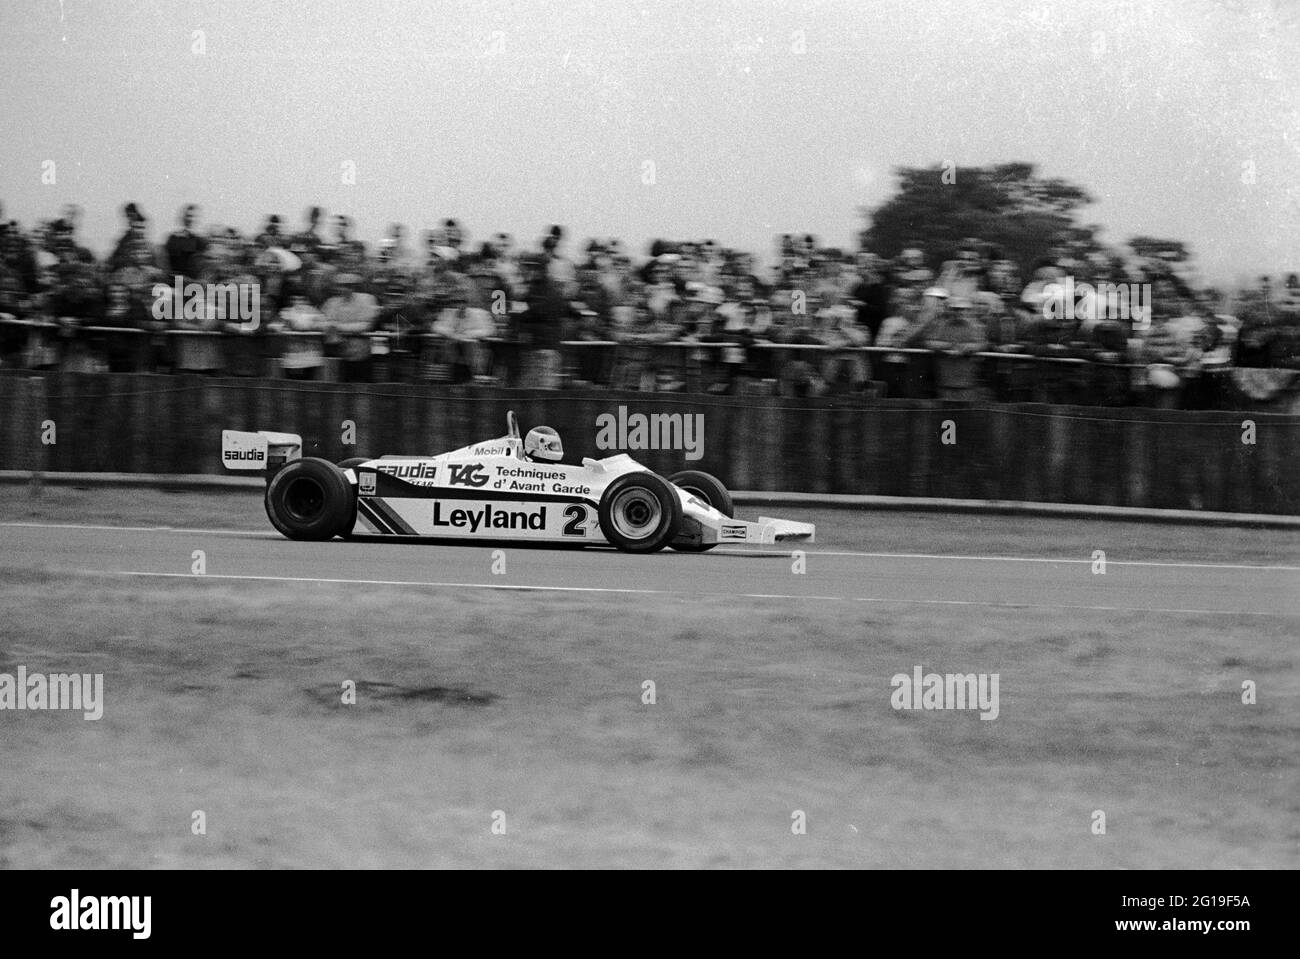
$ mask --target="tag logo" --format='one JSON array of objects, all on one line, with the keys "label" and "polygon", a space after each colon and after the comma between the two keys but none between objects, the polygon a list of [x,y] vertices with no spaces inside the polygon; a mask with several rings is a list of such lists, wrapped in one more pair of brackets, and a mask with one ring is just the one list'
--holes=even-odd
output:
[{"label": "tag logo", "polygon": [[359,491],[361,495],[374,495],[376,492],[376,486],[377,474],[374,472],[363,472],[359,474]]},{"label": "tag logo", "polygon": [[449,469],[450,473],[449,484],[480,488],[488,482],[489,477],[483,470],[482,464],[477,463],[464,466],[451,465]]}]

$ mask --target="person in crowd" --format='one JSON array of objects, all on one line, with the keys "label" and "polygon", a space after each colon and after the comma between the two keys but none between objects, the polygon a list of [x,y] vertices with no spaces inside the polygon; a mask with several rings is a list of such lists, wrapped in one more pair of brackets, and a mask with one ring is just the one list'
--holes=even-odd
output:
[{"label": "person in crowd", "polygon": [[275,327],[276,331],[289,334],[281,338],[284,345],[280,359],[280,365],[288,379],[315,381],[321,374],[325,363],[324,348],[324,334],[327,328],[324,314],[314,306],[307,297],[299,293],[292,296],[288,305],[280,311],[279,320]]},{"label": "person in crowd", "polygon": [[[815,294],[809,295],[802,290],[793,290],[779,298],[771,336],[774,345],[801,348],[775,351],[779,389],[782,395],[803,397],[820,395],[825,389],[819,358],[811,351],[802,347],[824,345],[820,338],[821,332],[816,317],[822,305]],[[805,294],[799,299],[796,294]]]},{"label": "person in crowd", "polygon": [[321,221],[324,215],[323,209],[318,206],[311,206],[305,212],[303,229],[291,237],[288,244],[289,251],[295,254],[306,267],[318,260],[328,260],[328,252],[325,238],[321,234]]},{"label": "person in crowd", "polygon": [[100,315],[104,303],[102,271],[88,252],[78,246],[73,238],[73,226],[70,221],[59,219],[50,225],[45,249],[38,252],[38,258],[44,262],[45,305],[52,316],[90,322]]},{"label": "person in crowd", "polygon": [[893,271],[896,285],[910,287],[919,291],[929,288],[933,283],[934,275],[926,265],[924,251],[918,246],[910,246],[900,253]]},{"label": "person in crowd", "polygon": [[819,297],[822,304],[816,315],[817,338],[828,351],[824,356],[821,368],[821,378],[830,393],[862,392],[870,379],[870,365],[866,354],[855,348],[867,346],[870,338],[868,333],[858,327],[854,308],[837,289]]},{"label": "person in crowd", "polygon": [[855,257],[856,271],[854,275],[856,281],[849,292],[850,300],[856,303],[856,322],[859,329],[866,332],[872,344],[877,339],[880,329],[889,314],[891,290],[882,259],[872,251],[862,250]]},{"label": "person in crowd", "polygon": [[330,262],[338,271],[360,275],[365,272],[367,264],[367,251],[363,242],[354,238],[352,234],[353,226],[351,218],[340,213],[334,217],[335,235],[331,248]]},{"label": "person in crowd", "polygon": [[278,317],[280,309],[288,303],[288,278],[302,266],[301,261],[284,247],[274,246],[261,251],[254,260],[252,272],[259,289],[259,306],[265,313],[257,318],[259,323],[250,323],[247,328],[256,330],[261,321],[269,323]]},{"label": "person in crowd", "polygon": [[402,223],[390,223],[386,234],[381,243],[380,255],[398,269],[409,271],[417,267],[416,259],[407,241],[406,228]]},{"label": "person in crowd", "polygon": [[323,310],[325,331],[339,346],[339,377],[342,382],[370,382],[372,377],[372,346],[370,334],[374,327],[379,310],[375,297],[360,290],[363,278],[357,273],[341,273],[335,277],[335,294],[326,301]]},{"label": "person in crowd", "polygon": [[188,308],[183,296],[177,300],[172,286],[164,284],[159,291],[161,298],[172,300],[169,343],[171,348],[175,372],[202,375],[217,375],[226,371],[226,343],[218,334],[223,331],[223,323],[215,302],[204,301],[198,309]]},{"label": "person in crowd", "polygon": [[1183,289],[1168,275],[1162,275],[1153,285],[1151,323],[1141,334],[1140,358],[1146,365],[1147,402],[1158,408],[1182,408],[1191,382],[1199,375],[1203,321],[1195,315],[1190,303],[1183,296]]},{"label": "person in crowd", "polygon": [[0,263],[6,272],[12,275],[20,285],[26,298],[35,295],[38,289],[37,268],[34,245],[28,239],[15,221],[0,222],[4,229],[0,234]]},{"label": "person in crowd", "polygon": [[147,370],[150,341],[140,333],[161,328],[162,324],[155,320],[150,309],[133,296],[130,289],[120,282],[110,282],[106,285],[101,315],[96,322],[102,327],[141,332],[126,334],[110,334],[104,337],[103,354],[109,372],[138,372]]},{"label": "person in crowd", "polygon": [[282,233],[282,218],[277,214],[270,214],[267,219],[262,231],[255,240],[255,245],[264,250],[274,247],[287,247],[289,238]]},{"label": "person in crowd", "polygon": [[924,342],[926,348],[937,354],[935,367],[936,385],[940,398],[952,400],[976,400],[988,398],[980,380],[980,363],[974,354],[986,350],[988,346],[986,331],[976,314],[971,300],[964,297],[943,297],[944,303],[927,326]]},{"label": "person in crowd", "polygon": [[974,300],[976,294],[986,287],[985,267],[982,261],[979,241],[973,238],[967,238],[959,245],[955,259],[945,262],[935,283],[948,292],[950,300],[955,299]]},{"label": "person in crowd", "polygon": [[432,327],[432,333],[437,339],[443,362],[451,365],[452,382],[462,382],[471,378],[476,381],[484,381],[490,378],[491,352],[486,341],[495,335],[496,328],[491,315],[488,311],[471,303],[473,284],[464,277],[456,286],[447,305],[439,314]]},{"label": "person in crowd", "polygon": [[443,234],[443,243],[456,251],[458,255],[462,253],[462,248],[468,239],[459,223],[455,218],[446,218],[443,222],[442,228]]},{"label": "person in crowd", "polygon": [[155,256],[146,236],[147,220],[135,202],[125,204],[123,215],[126,225],[125,231],[118,241],[108,261],[109,271],[113,272],[125,267],[147,262],[151,265],[155,265]]},{"label": "person in crowd", "polygon": [[1276,343],[1282,339],[1280,327],[1282,315],[1274,299],[1271,278],[1266,275],[1261,275],[1255,288],[1244,295],[1240,312],[1241,322],[1234,361],[1236,366],[1248,368],[1261,368],[1273,365]]},{"label": "person in crowd", "polygon": [[164,259],[163,268],[173,276],[180,277],[182,284],[196,279],[199,271],[198,267],[207,246],[207,239],[195,230],[200,209],[197,205],[190,203],[182,207],[179,216],[179,229],[169,235],[164,246]]},{"label": "person in crowd", "polygon": [[563,227],[553,224],[541,244],[544,267],[550,282],[555,286],[561,296],[571,299],[576,293],[577,286],[575,265],[562,251],[564,236]]}]

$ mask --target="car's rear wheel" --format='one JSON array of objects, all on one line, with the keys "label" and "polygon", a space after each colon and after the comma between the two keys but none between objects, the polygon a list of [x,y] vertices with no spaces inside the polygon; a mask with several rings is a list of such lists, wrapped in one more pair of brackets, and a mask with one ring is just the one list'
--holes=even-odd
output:
[{"label": "car's rear wheel", "polygon": [[355,495],[341,469],[326,460],[317,458],[305,458],[289,462],[275,474],[266,490],[265,503],[268,516],[275,528],[288,538],[298,540],[326,540],[349,530],[348,520],[355,512]]},{"label": "car's rear wheel", "polygon": [[619,477],[606,488],[599,505],[599,522],[602,533],[609,542],[620,550],[637,553],[647,553],[661,550],[676,536],[682,520],[681,502],[676,490],[666,481],[652,472],[636,472]]},{"label": "car's rear wheel", "polygon": [[[672,475],[668,479],[672,484],[703,501],[729,518],[734,517],[734,506],[731,496],[721,481],[709,474],[701,471],[685,470]],[[717,544],[691,543],[677,540],[669,544],[676,551],[689,552],[703,552],[714,548]]]}]

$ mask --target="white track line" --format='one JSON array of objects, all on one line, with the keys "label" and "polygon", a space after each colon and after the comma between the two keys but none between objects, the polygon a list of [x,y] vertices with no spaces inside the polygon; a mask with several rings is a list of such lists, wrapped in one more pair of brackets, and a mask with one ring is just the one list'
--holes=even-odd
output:
[{"label": "white track line", "polygon": [[148,527],[95,525],[83,524],[67,524],[24,522],[0,522],[0,527],[67,529],[102,531],[136,532],[233,535],[251,537],[266,537],[274,535],[274,531],[269,529],[262,531],[240,530],[196,529],[152,526]]},{"label": "white track line", "polygon": [[379,580],[227,574],[198,574],[134,571],[80,570],[80,574],[102,576],[127,576],[199,580],[220,580],[351,585],[550,592],[718,597],[755,599],[803,600],[892,604],[1068,610],[1209,615],[1240,615],[1267,616],[1286,615],[1260,611],[1192,609],[979,601],[901,599],[867,597],[790,594],[755,594],[636,588],[589,587]]},{"label": "white track line", "polygon": [[[813,550],[803,550],[807,555],[891,559],[909,559],[949,561],[1008,562],[1026,563],[1091,565],[1094,561],[1090,559],[1071,557],[1025,557],[814,550]],[[70,529],[108,531],[222,535],[264,538],[273,538],[272,531],[201,529],[162,527],[128,527],[80,524],[62,524],[27,522],[0,522],[0,527]],[[1289,571],[1300,572],[1300,566],[1248,564],[1223,564],[1179,562],[1114,560],[1107,558],[1107,566],[1274,571]],[[713,551],[722,555],[759,555],[788,557],[792,551],[764,549],[757,550],[749,549],[720,548]],[[471,539],[462,544],[468,546],[476,545]],[[438,545],[459,545],[440,542]],[[409,543],[410,538],[402,537]]]},{"label": "white track line", "polygon": [[[1020,557],[1000,556],[929,554],[812,550],[805,550],[806,555],[876,558],[1031,563],[1091,565],[1095,560],[1082,558]],[[1129,566],[1245,570],[1300,571],[1300,567],[1279,565],[1187,563],[1181,562],[1111,560],[1107,557],[1106,566]],[[725,549],[715,551],[731,554],[748,554],[745,550]],[[791,553],[782,551],[768,554],[788,557]]]}]

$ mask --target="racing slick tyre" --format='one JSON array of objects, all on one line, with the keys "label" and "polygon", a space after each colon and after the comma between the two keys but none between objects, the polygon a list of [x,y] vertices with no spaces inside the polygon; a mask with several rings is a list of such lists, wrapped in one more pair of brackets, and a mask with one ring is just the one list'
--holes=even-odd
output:
[{"label": "racing slick tyre", "polygon": [[[352,496],[350,500],[351,504],[348,519],[340,534],[345,539],[353,539],[353,533],[356,523],[356,496]],[[355,457],[341,461],[337,464],[340,470],[352,469],[370,460],[365,457]]]},{"label": "racing slick tyre", "polygon": [[[702,471],[684,470],[669,477],[669,482],[700,499],[729,518],[734,517],[734,505],[728,491],[720,481],[711,475]],[[669,544],[673,550],[685,552],[705,552],[715,547],[717,543],[699,544],[673,542]]]},{"label": "racing slick tyre", "polygon": [[275,474],[266,490],[265,501],[267,514],[273,525],[286,537],[297,540],[327,540],[346,531],[349,517],[355,509],[355,495],[341,469],[326,460],[318,458],[304,458],[289,462]]},{"label": "racing slick tyre", "polygon": [[677,534],[682,520],[682,508],[678,493],[667,481],[649,471],[626,474],[617,478],[606,488],[599,505],[599,524],[603,535],[615,547],[625,552],[646,553],[662,550]]}]

